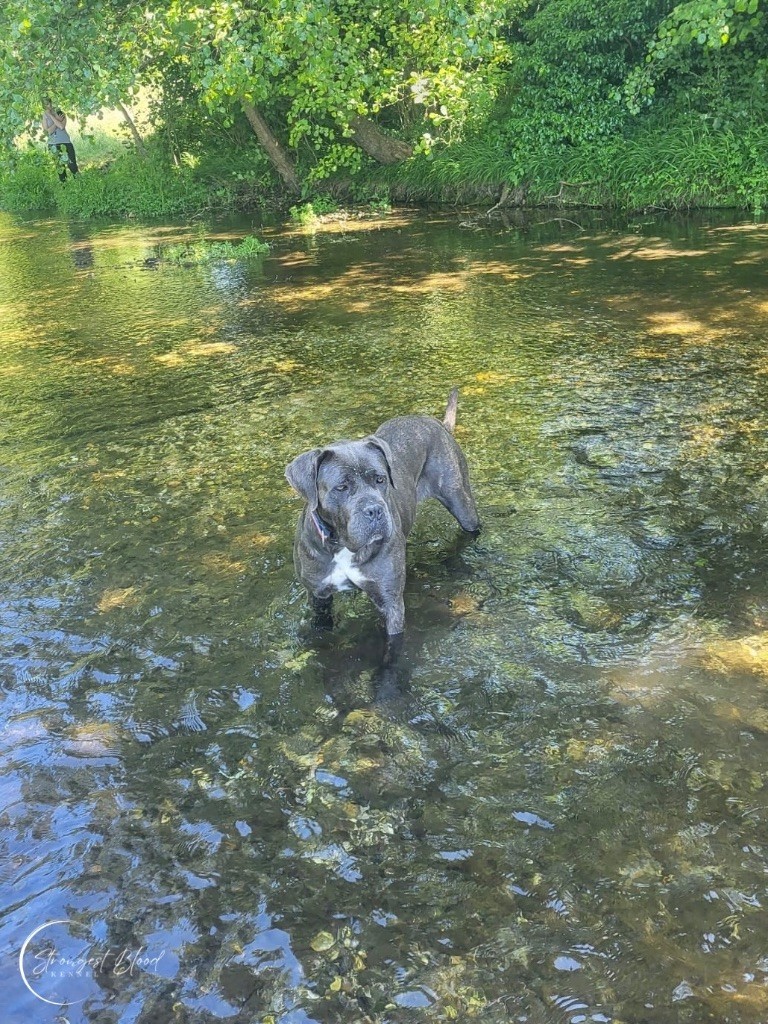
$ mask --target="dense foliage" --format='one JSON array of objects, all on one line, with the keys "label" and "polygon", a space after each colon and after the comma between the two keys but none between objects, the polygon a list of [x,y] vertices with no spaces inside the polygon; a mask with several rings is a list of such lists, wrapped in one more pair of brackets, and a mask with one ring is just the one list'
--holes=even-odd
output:
[{"label": "dense foliage", "polygon": [[[5,142],[0,195],[5,206],[52,205],[87,213],[169,214],[207,207],[273,202],[278,188],[294,196],[330,191],[364,198],[387,189],[394,198],[492,198],[502,192],[518,200],[630,205],[736,204],[761,208],[768,199],[768,38],[764,0],[614,0],[597,6],[588,0],[355,0],[211,0],[153,0],[127,5],[121,0],[7,0],[0,10],[0,131]],[[131,130],[129,150],[105,170],[85,161],[80,180],[68,183],[66,198],[47,162],[20,151],[25,131],[41,151],[40,99],[51,92],[73,120],[104,107],[121,107]],[[127,111],[138,93],[150,97],[146,148]]]}]

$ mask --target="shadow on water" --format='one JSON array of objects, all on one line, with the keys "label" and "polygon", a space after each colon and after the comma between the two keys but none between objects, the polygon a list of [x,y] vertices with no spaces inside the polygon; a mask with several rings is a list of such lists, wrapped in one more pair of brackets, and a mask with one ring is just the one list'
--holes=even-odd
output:
[{"label": "shadow on water", "polygon": [[[190,236],[186,228],[0,221],[0,311],[5,325],[0,367],[0,538],[4,552],[0,598],[2,913],[4,1020],[143,1024],[477,1021],[759,1024],[768,1018],[765,899],[768,628],[766,344],[765,224],[735,219],[619,222],[576,214],[492,223],[473,214],[394,216],[366,224],[342,220],[318,234],[268,228],[271,254],[255,262],[178,268],[162,258],[165,245]],[[468,457],[485,528],[466,544],[443,508],[424,505],[410,542],[404,644],[389,652],[374,607],[361,595],[338,599],[332,630],[314,630],[290,559],[297,504],[282,476],[295,453],[336,438],[362,436],[394,413],[441,413],[451,385],[462,387],[457,436]],[[221,238],[252,233],[251,223],[218,224]]]}]

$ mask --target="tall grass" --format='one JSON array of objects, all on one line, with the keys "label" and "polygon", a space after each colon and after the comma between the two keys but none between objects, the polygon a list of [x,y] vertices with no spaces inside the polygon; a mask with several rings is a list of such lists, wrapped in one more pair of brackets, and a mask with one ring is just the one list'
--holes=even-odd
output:
[{"label": "tall grass", "polygon": [[737,134],[729,129],[714,130],[710,126],[688,122],[668,124],[627,139],[614,140],[604,146],[572,155],[562,165],[562,180],[575,183],[573,197],[597,204],[634,208],[661,206],[674,209],[723,206],[763,209],[768,198],[768,130],[758,125]]},{"label": "tall grass", "polygon": [[[739,131],[713,128],[709,122],[689,117],[666,120],[643,121],[633,134],[576,146],[551,146],[528,150],[489,127],[486,136],[444,149],[430,158],[421,156],[392,167],[369,166],[353,181],[330,183],[334,197],[358,200],[375,197],[380,201],[494,204],[504,186],[521,189],[529,205],[595,205],[631,210],[652,207],[673,208],[730,206],[763,210],[768,206],[768,126],[755,122]],[[217,210],[238,210],[277,205],[281,193],[265,157],[254,143],[172,163],[160,149],[151,147],[144,160],[118,136],[96,132],[76,140],[81,173],[60,185],[54,163],[43,144],[20,150],[12,167],[0,171],[0,207],[11,210],[54,209],[73,217],[128,216],[143,218],[186,216]],[[319,212],[319,199],[314,206],[295,207],[294,215]]]},{"label": "tall grass", "polygon": [[88,218],[107,216],[128,216],[140,218],[172,217],[218,210],[245,209],[267,204],[274,191],[274,185],[264,157],[252,148],[230,154],[214,154],[207,160],[185,160],[175,165],[160,151],[151,147],[145,157],[120,142],[105,136],[77,140],[77,153],[80,173],[60,184],[53,160],[42,145],[21,151],[10,167],[0,170],[0,207],[11,211],[55,209],[66,215]]},{"label": "tall grass", "polygon": [[727,206],[764,209],[768,203],[768,128],[756,123],[737,134],[730,130],[715,130],[706,122],[687,121],[650,123],[635,134],[577,147],[554,147],[524,153],[512,143],[502,144],[498,139],[476,140],[443,151],[430,160],[417,159],[393,168],[375,169],[368,176],[371,189],[386,187],[393,198],[407,201],[440,202],[484,201],[498,195],[504,186],[526,186],[528,204],[589,205],[636,209],[653,206],[671,208]]},{"label": "tall grass", "polygon": [[59,183],[55,171],[52,159],[44,148],[36,149],[30,147],[17,155],[10,164],[0,169],[0,208],[12,211],[17,211],[56,208],[56,188]]}]

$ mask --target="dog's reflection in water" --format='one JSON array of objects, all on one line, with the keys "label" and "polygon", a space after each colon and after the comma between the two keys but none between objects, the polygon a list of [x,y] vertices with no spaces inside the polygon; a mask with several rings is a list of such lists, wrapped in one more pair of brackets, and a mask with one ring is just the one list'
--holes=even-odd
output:
[{"label": "dog's reflection in water", "polygon": [[330,631],[324,617],[320,624],[313,623],[311,645],[321,672],[325,689],[338,712],[345,717],[354,713],[367,712],[397,725],[444,737],[455,737],[460,734],[448,723],[441,720],[414,692],[411,685],[415,650],[420,646],[415,636],[407,642],[403,634],[385,638],[375,634],[359,640],[350,647],[340,647],[338,635]]}]

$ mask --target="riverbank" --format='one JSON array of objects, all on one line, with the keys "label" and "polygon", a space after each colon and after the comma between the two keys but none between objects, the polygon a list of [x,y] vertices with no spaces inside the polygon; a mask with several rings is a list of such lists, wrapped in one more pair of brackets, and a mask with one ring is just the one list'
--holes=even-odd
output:
[{"label": "riverbank", "polygon": [[495,138],[491,141],[474,140],[384,168],[369,162],[355,175],[306,184],[300,196],[285,191],[257,145],[171,162],[158,147],[144,157],[121,146],[105,157],[103,150],[81,159],[81,174],[60,185],[47,152],[30,147],[0,174],[0,208],[13,212],[45,210],[78,217],[197,217],[220,212],[287,212],[311,202],[316,213],[328,212],[334,205],[445,204],[485,207],[594,207],[625,211],[736,208],[760,212],[768,206],[768,129],[755,125],[740,133],[699,124],[671,125],[588,145],[551,147],[537,152],[524,152]]}]

